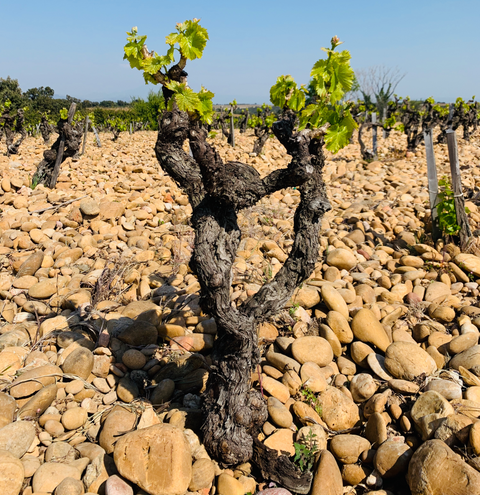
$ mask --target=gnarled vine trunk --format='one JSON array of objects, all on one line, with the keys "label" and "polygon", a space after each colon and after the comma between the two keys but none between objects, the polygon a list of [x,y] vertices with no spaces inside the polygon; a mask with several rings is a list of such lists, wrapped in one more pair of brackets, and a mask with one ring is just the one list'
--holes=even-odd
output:
[{"label": "gnarled vine trunk", "polygon": [[[196,234],[193,254],[190,264],[201,286],[201,308],[215,319],[218,333],[212,351],[212,363],[203,402],[205,420],[203,426],[204,444],[211,455],[225,465],[233,465],[248,461],[257,453],[256,458],[268,463],[273,471],[281,458],[281,473],[294,473],[290,485],[303,479],[302,493],[308,492],[311,476],[303,476],[286,456],[258,455],[258,450],[268,451],[267,447],[254,440],[267,417],[266,403],[260,393],[251,387],[251,373],[256,372],[260,357],[257,341],[257,325],[282,309],[295,290],[314,270],[318,257],[320,224],[324,213],[330,209],[322,176],[324,161],[322,150],[324,129],[295,132],[297,120],[293,112],[287,110],[273,126],[273,131],[292,158],[287,168],[274,171],[263,179],[253,167],[239,162],[224,162],[216,151],[207,141],[207,131],[173,103],[173,109],[164,113],[159,123],[159,129],[155,152],[161,168],[172,177],[188,196],[193,209],[192,222]],[[255,204],[265,196],[287,187],[299,187],[301,200],[295,214],[294,225],[295,239],[288,258],[273,280],[265,285],[251,298],[238,307],[231,301],[232,268],[241,238],[241,233],[237,221],[238,212]],[[185,139],[189,140],[191,156],[183,150]]]},{"label": "gnarled vine trunk", "polygon": [[[266,404],[259,392],[251,389],[250,375],[260,361],[257,345],[257,325],[283,308],[297,286],[313,272],[318,256],[320,223],[324,213],[330,209],[321,173],[324,163],[321,137],[314,139],[314,131],[294,132],[296,117],[289,111],[273,126],[273,131],[292,157],[288,168],[275,171],[262,180],[254,167],[238,162],[223,162],[218,154],[206,141],[206,131],[190,120],[187,114],[175,108],[161,119],[155,151],[161,167],[177,182],[188,195],[193,208],[192,223],[196,233],[195,245],[191,265],[201,285],[201,305],[203,310],[215,318],[218,334],[212,353],[212,366],[204,398],[205,422],[203,428],[205,446],[212,455],[228,466],[251,460],[253,453],[253,435],[267,419]],[[230,294],[232,267],[241,236],[237,221],[237,213],[244,208],[252,206],[263,197],[281,189],[293,186],[300,187],[301,199],[294,220],[295,238],[289,257],[274,279],[238,308],[231,304]],[[182,144],[188,137],[193,157],[184,152]]]},{"label": "gnarled vine trunk", "polygon": [[76,106],[73,102],[69,110],[67,120],[60,120],[58,124],[58,129],[59,135],[57,139],[53,144],[49,150],[44,151],[44,157],[38,166],[32,180],[33,184],[43,184],[47,187],[54,188],[56,184],[62,163],[68,158],[72,158],[78,153],[82,139],[83,129],[80,127],[76,127],[71,124],[75,111]]}]

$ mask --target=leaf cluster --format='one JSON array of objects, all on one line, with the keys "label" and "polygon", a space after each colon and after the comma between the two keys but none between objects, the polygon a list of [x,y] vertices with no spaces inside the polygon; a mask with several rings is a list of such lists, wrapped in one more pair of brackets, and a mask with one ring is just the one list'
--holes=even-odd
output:
[{"label": "leaf cluster", "polygon": [[313,467],[318,450],[318,446],[316,440],[316,434],[310,429],[309,433],[303,438],[301,442],[294,442],[295,454],[293,461],[296,465],[297,464],[302,472],[307,471],[311,471]]},{"label": "leaf cluster", "polygon": [[[203,122],[211,123],[213,114],[212,98],[214,94],[202,87],[201,91],[197,93],[188,87],[187,83],[174,80],[169,77],[169,70],[177,63],[183,69],[187,60],[201,58],[208,39],[208,31],[199,24],[199,18],[176,24],[177,31],[166,36],[166,43],[169,47],[165,55],[159,55],[155,51],[149,52],[146,45],[147,36],[138,34],[137,27],[132,28],[131,32],[127,32],[127,42],[124,48],[124,59],[128,60],[131,67],[142,71],[146,83],[158,84],[160,82],[175,94],[169,101],[170,110],[174,100],[180,109],[198,118]],[[175,62],[175,52],[180,54],[180,60]]]},{"label": "leaf cluster", "polygon": [[311,71],[312,80],[309,85],[310,92],[314,93],[314,102],[306,106],[306,95],[311,94],[303,85],[298,88],[294,80],[290,75],[280,76],[270,91],[271,102],[282,109],[289,109],[299,113],[300,124],[299,129],[315,129],[328,124],[328,129],[325,136],[325,145],[328,150],[335,153],[348,144],[353,131],[357,126],[351,114],[350,109],[352,105],[341,101],[345,94],[351,89],[355,79],[354,72],[350,66],[350,53],[346,50],[339,52],[334,51],[341,43],[336,36],[331,41],[331,49],[322,48],[327,54],[327,58],[318,60],[314,65]]},{"label": "leaf cluster", "polygon": [[[458,234],[460,227],[457,222],[457,217],[455,207],[454,195],[449,178],[447,176],[443,176],[439,181],[439,185],[442,191],[438,195],[439,202],[438,202],[437,207],[438,221],[439,227],[443,234],[452,236]],[[469,212],[466,207],[466,212]]]}]

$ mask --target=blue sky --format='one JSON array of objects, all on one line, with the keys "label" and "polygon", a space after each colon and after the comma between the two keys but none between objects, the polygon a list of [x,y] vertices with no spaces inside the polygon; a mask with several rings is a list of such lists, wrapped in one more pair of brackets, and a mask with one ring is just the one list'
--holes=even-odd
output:
[{"label": "blue sky", "polygon": [[63,0],[25,0],[20,3],[0,0],[0,76],[18,79],[22,90],[42,86],[52,86],[57,96],[69,95],[89,100],[120,99],[129,101],[131,97],[147,95],[155,86],[145,85],[140,72],[130,68],[122,59],[127,29],[137,25],[139,33],[148,35],[147,46],[161,54],[166,51],[165,36],[175,30],[175,23],[198,17],[210,36],[202,59],[187,64],[190,86],[197,91],[202,84],[215,93],[214,103],[226,103],[234,99],[241,103],[261,103],[269,101],[269,89],[279,75],[291,74],[298,83],[308,83],[310,68],[323,54],[320,48],[328,45],[332,35],[338,35],[345,43],[341,46],[351,52],[353,69],[359,69],[381,64],[398,68],[407,74],[397,88],[398,95],[421,99],[432,96],[438,101],[451,101],[458,96],[466,98],[480,94],[480,0],[423,0],[395,2],[386,0],[294,1],[277,0],[205,1]]}]

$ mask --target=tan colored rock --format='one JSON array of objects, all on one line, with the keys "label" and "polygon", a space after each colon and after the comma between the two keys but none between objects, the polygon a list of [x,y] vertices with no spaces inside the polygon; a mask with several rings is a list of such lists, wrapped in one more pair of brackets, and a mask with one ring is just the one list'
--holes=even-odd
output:
[{"label": "tan colored rock", "polygon": [[80,481],[81,475],[80,471],[76,468],[66,464],[53,462],[46,462],[39,467],[35,473],[32,480],[32,486],[34,493],[39,492],[53,492],[58,485],[66,478],[70,477]]},{"label": "tan colored rock", "polygon": [[21,461],[7,451],[0,451],[0,492],[3,495],[19,495],[24,481],[25,470]]},{"label": "tan colored rock", "polygon": [[301,337],[292,342],[291,350],[292,354],[295,360],[301,364],[308,362],[315,362],[318,366],[323,367],[331,363],[333,359],[333,352],[329,343],[321,337],[311,336]]},{"label": "tan colored rock", "polygon": [[468,349],[454,356],[450,361],[448,365],[450,369],[451,368],[458,370],[462,367],[468,370],[472,369],[476,366],[480,366],[480,345],[474,345]]},{"label": "tan colored rock", "polygon": [[469,434],[469,438],[470,444],[476,456],[480,456],[480,422],[475,422],[470,429]]},{"label": "tan colored rock", "polygon": [[119,435],[132,429],[136,421],[136,415],[127,409],[120,406],[115,406],[111,411],[106,418],[99,436],[99,444],[104,449],[107,454],[112,453],[114,449],[114,444],[118,438]]},{"label": "tan colored rock", "polygon": [[423,374],[430,376],[437,368],[436,364],[432,357],[418,345],[408,342],[393,342],[387,349],[385,355],[385,366],[387,371],[394,377],[399,379],[412,381],[417,377]]},{"label": "tan colored rock", "polygon": [[[129,433],[120,438],[115,446],[114,457],[115,464],[120,474],[125,478],[131,481],[149,493],[155,495],[181,494],[187,490],[192,478],[192,460],[189,445],[183,433],[179,428],[166,424],[160,424]],[[160,465],[163,469],[156,469]]]},{"label": "tan colored rock", "polygon": [[413,455],[408,468],[407,481],[413,495],[480,495],[480,473],[463,461],[460,456],[450,449],[446,444],[439,440],[429,440],[421,445]]},{"label": "tan colored rock", "polygon": [[265,375],[262,375],[262,386],[265,391],[272,396],[276,398],[281,402],[284,403],[290,398],[290,394],[288,388],[279,381]]},{"label": "tan colored rock", "polygon": [[31,422],[23,421],[17,421],[7,425],[0,429],[0,450],[4,450],[7,451],[16,457],[21,458],[29,449],[35,437],[36,432],[35,428]]},{"label": "tan colored rock", "polygon": [[321,369],[316,363],[310,362],[306,362],[301,366],[300,374],[301,380],[304,386],[309,388],[313,393],[317,393],[322,392],[326,390],[328,385],[324,374]]},{"label": "tan colored rock", "polygon": [[326,320],[327,324],[332,330],[335,334],[341,344],[348,344],[352,342],[354,337],[353,333],[347,320],[344,315],[336,311],[329,311]]},{"label": "tan colored rock", "polygon": [[413,450],[406,444],[402,442],[394,440],[388,440],[380,445],[376,453],[374,460],[374,464],[375,468],[383,478],[388,479],[406,473],[411,458],[413,454]]},{"label": "tan colored rock", "polygon": [[[341,295],[333,286],[329,285],[324,285],[321,289],[321,293],[322,299],[326,305],[330,310],[341,314],[345,319],[349,319],[349,312],[347,304],[344,299]],[[327,319],[327,323],[331,328],[331,326]]]},{"label": "tan colored rock", "polygon": [[189,486],[189,490],[192,492],[201,490],[210,487],[215,477],[215,465],[210,459],[202,458],[197,460],[193,463],[192,470],[192,477]]},{"label": "tan colored rock", "polygon": [[62,377],[62,372],[60,368],[54,365],[49,364],[47,365],[41,366],[23,373],[14,381],[10,390],[10,395],[15,398],[28,397],[45,386],[55,383],[55,378]]},{"label": "tan colored rock", "polygon": [[57,292],[57,288],[54,283],[47,279],[48,280],[42,280],[29,288],[28,292],[29,296],[35,299],[47,299]]},{"label": "tan colored rock", "polygon": [[81,407],[72,408],[67,410],[62,416],[62,423],[66,430],[74,430],[81,427],[87,422],[88,416],[87,410]]},{"label": "tan colored rock", "polygon": [[367,424],[365,430],[365,436],[371,443],[374,448],[378,448],[381,444],[387,440],[387,426],[384,419],[383,415],[379,412],[374,412],[368,419]]},{"label": "tan colored rock", "polygon": [[319,400],[322,406],[322,418],[331,430],[337,431],[345,429],[351,428],[360,420],[358,406],[348,397],[339,390],[333,387],[330,387],[320,395]]},{"label": "tan colored rock", "polygon": [[220,495],[244,495],[244,488],[242,483],[227,473],[221,473],[217,480],[217,493]]},{"label": "tan colored rock", "polygon": [[284,428],[288,428],[291,426],[293,419],[292,415],[282,402],[274,397],[269,397],[267,401],[267,406],[269,415],[273,423],[279,427]]},{"label": "tan colored rock", "polygon": [[282,455],[282,452],[287,452],[289,456],[294,455],[295,449],[293,443],[293,431],[289,429],[281,428],[276,431],[265,440],[264,443],[269,448],[277,451],[279,455]]},{"label": "tan colored rock", "polygon": [[411,411],[411,417],[423,440],[427,440],[432,437],[436,430],[441,424],[443,419],[456,412],[455,411],[451,404],[442,396],[438,393],[434,391],[428,391],[420,396],[415,403]]},{"label": "tan colored rock", "polygon": [[333,455],[327,450],[323,450],[320,454],[314,476],[311,491],[311,495],[343,495],[343,484],[341,472]]},{"label": "tan colored rock", "polygon": [[375,381],[371,375],[365,373],[361,373],[354,376],[350,384],[350,390],[352,397],[355,402],[365,402],[373,396],[376,391],[378,387]]},{"label": "tan colored rock", "polygon": [[94,358],[93,353],[89,349],[82,347],[78,347],[66,358],[62,366],[63,372],[77,376],[86,380],[90,374],[93,368],[94,362]]},{"label": "tan colored rock", "polygon": [[473,273],[475,276],[480,277],[480,258],[472,254],[466,254],[462,253],[455,256],[454,261],[458,267],[467,273]]},{"label": "tan colored rock", "polygon": [[424,298],[425,301],[431,302],[443,296],[444,297],[451,295],[450,287],[443,283],[434,281],[430,284],[427,287]]},{"label": "tan colored rock", "polygon": [[0,392],[0,429],[7,425],[13,422],[15,410],[17,409],[17,405],[15,399],[6,393]]},{"label": "tan colored rock", "polygon": [[357,264],[357,260],[354,254],[350,251],[346,249],[342,248],[338,248],[331,251],[327,254],[326,261],[328,265],[333,266],[339,269],[343,269],[348,270],[352,269]]},{"label": "tan colored rock", "polygon": [[22,406],[17,415],[19,419],[25,419],[35,417],[42,414],[52,403],[56,399],[57,389],[56,383],[45,387],[40,390]]},{"label": "tan colored rock", "polygon": [[330,450],[335,457],[341,462],[345,464],[352,464],[357,462],[362,453],[370,448],[370,442],[366,439],[358,435],[350,434],[340,434],[335,436],[334,436],[330,442]]},{"label": "tan colored rock", "polygon": [[44,253],[41,251],[37,251],[28,257],[22,264],[19,269],[17,273],[18,278],[29,275],[29,276],[33,276],[41,266],[44,258]]},{"label": "tan colored rock", "polygon": [[365,343],[369,343],[374,345],[385,352],[387,348],[390,344],[390,340],[387,335],[383,327],[371,310],[364,308],[356,313],[352,321],[351,326],[353,333],[357,339]]}]

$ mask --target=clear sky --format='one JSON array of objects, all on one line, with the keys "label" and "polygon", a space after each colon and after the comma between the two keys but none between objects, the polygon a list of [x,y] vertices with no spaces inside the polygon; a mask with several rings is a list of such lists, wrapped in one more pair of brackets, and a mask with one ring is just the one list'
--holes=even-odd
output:
[{"label": "clear sky", "polygon": [[240,103],[261,103],[269,101],[269,89],[279,75],[291,74],[298,83],[308,83],[311,66],[325,54],[319,48],[328,45],[332,35],[338,35],[351,54],[353,69],[359,69],[381,64],[398,68],[407,74],[397,88],[397,94],[417,99],[433,96],[437,101],[453,101],[458,95],[468,99],[473,95],[480,97],[480,0],[406,0],[402,1],[376,0],[275,0],[211,0],[144,0],[20,0],[16,1],[0,0],[0,76],[18,79],[22,90],[42,86],[52,86],[57,97],[68,95],[90,100],[117,99],[129,100],[136,96],[145,97],[154,86],[144,84],[142,74],[122,60],[126,33],[133,26],[138,26],[139,33],[148,35],[147,46],[161,54],[166,52],[165,36],[174,31],[176,23],[197,17],[208,31],[210,39],[205,49],[203,58],[186,64],[190,86],[197,91],[202,84],[215,93],[214,103],[227,103],[235,98]]}]

